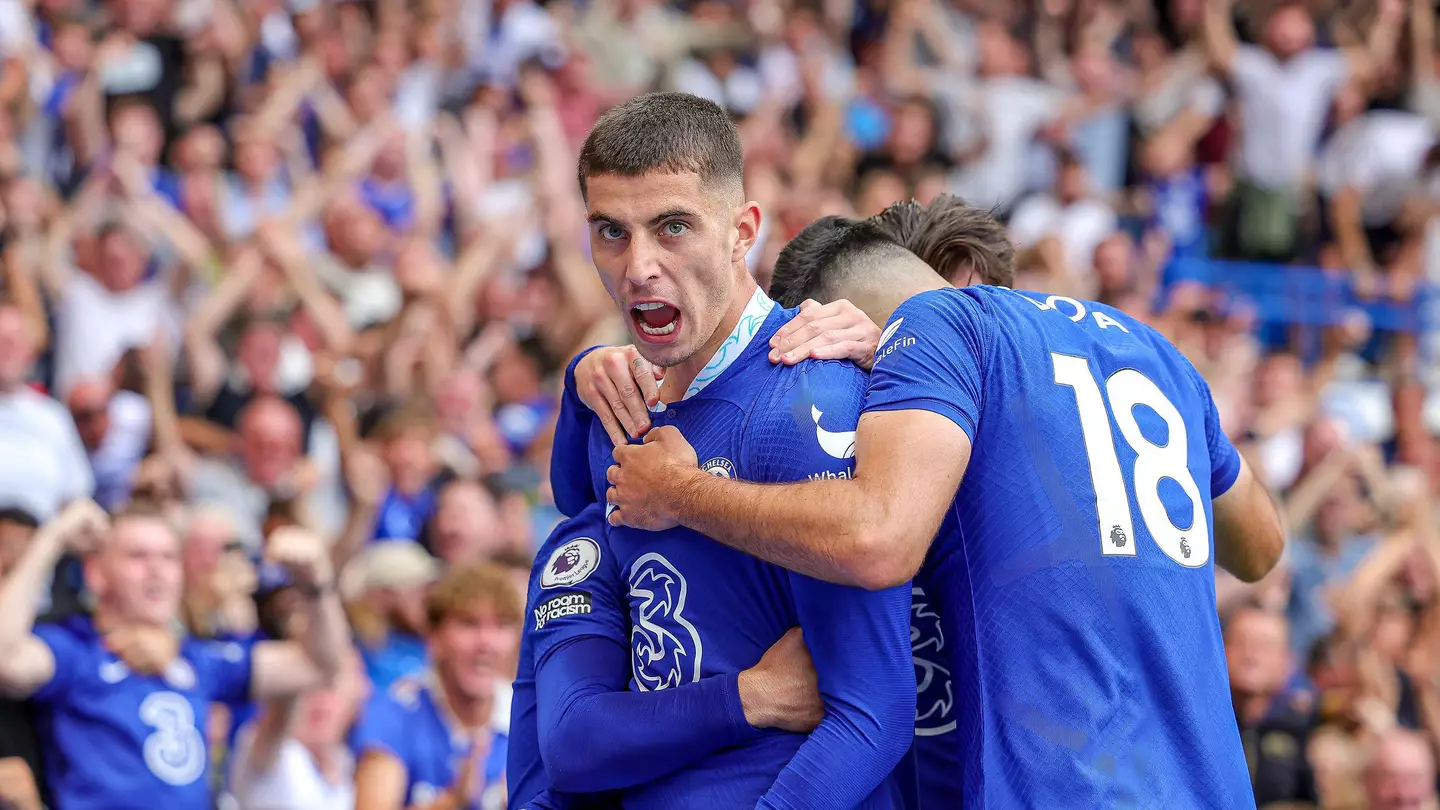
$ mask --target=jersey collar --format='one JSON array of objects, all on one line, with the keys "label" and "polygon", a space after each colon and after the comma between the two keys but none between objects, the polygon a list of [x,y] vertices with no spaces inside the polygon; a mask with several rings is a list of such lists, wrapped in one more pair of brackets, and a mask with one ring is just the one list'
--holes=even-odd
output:
[{"label": "jersey collar", "polygon": [[706,365],[700,371],[687,389],[681,401],[687,400],[698,394],[734,363],[751,343],[770,313],[777,304],[757,287],[735,327]]}]

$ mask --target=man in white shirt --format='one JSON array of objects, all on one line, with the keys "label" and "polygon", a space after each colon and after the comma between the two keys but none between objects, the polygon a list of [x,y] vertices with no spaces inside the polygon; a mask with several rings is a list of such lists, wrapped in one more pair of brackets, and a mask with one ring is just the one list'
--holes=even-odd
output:
[{"label": "man in white shirt", "polygon": [[1243,124],[1238,142],[1238,186],[1231,215],[1234,220],[1228,251],[1246,258],[1292,258],[1301,247],[1300,223],[1316,149],[1334,93],[1349,80],[1363,84],[1392,58],[1404,15],[1404,0],[1382,0],[1365,47],[1330,50],[1315,47],[1314,22],[1304,4],[1286,1],[1271,12],[1263,29],[1264,47],[1240,44],[1233,30],[1229,0],[1207,0],[1203,39],[1213,68],[1231,80]]},{"label": "man in white shirt", "polygon": [[98,235],[98,262],[91,272],[72,270],[62,282],[56,332],[56,391],[63,398],[78,378],[96,376],[108,377],[126,350],[151,344],[159,328],[173,337],[177,332],[175,306],[162,279],[146,280],[149,256],[136,235],[117,222],[103,226]]},{"label": "man in white shirt", "polygon": [[1437,142],[1435,129],[1425,117],[1405,111],[1379,110],[1358,115],[1357,98],[1351,98],[1350,109],[1336,112],[1352,112],[1326,144],[1317,161],[1317,189],[1325,202],[1330,234],[1363,291],[1374,287],[1379,267],[1387,264],[1402,238],[1401,218],[1412,195],[1424,193],[1422,171],[1426,155]]},{"label": "man in white shirt", "polygon": [[1082,279],[1090,276],[1096,247],[1118,229],[1118,217],[1110,206],[1090,193],[1088,172],[1075,154],[1065,153],[1060,156],[1060,169],[1055,194],[1035,194],[1024,199],[1016,206],[1009,223],[1011,239],[1018,249],[1034,248],[1045,239],[1054,238],[1059,242],[1065,264],[1065,271]]},{"label": "man in white shirt", "polygon": [[34,337],[23,313],[12,305],[0,303],[0,504],[21,508],[42,521],[48,520],[67,501],[90,496],[94,483],[85,450],[68,413],[60,403],[28,387],[25,382],[35,359]]}]

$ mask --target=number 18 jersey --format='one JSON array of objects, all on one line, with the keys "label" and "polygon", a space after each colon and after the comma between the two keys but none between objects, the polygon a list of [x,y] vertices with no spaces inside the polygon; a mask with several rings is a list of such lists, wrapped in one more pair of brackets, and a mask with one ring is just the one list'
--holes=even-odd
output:
[{"label": "number 18 jersey", "polygon": [[968,470],[918,581],[941,614],[954,678],[961,783],[966,808],[1153,808],[1167,810],[1254,806],[1229,692],[1214,592],[1211,500],[1230,488],[1239,472],[1239,456],[1224,435],[1207,385],[1187,360],[1157,332],[1113,308],[1090,302],[991,287],[934,290],[911,298],[897,310],[882,335],[865,410],[927,410],[945,416],[966,432],[974,445]]}]

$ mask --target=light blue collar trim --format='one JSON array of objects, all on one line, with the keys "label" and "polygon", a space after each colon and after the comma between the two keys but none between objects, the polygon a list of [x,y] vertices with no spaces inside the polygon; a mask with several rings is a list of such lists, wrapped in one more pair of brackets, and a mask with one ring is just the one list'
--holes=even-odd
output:
[{"label": "light blue collar trim", "polygon": [[723,373],[744,351],[752,341],[776,303],[757,287],[734,329],[714,355],[698,374],[686,391],[681,400],[689,399],[700,392]]}]

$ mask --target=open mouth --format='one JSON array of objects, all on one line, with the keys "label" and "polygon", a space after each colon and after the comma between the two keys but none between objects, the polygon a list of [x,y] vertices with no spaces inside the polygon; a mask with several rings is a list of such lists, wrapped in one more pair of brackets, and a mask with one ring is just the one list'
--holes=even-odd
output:
[{"label": "open mouth", "polygon": [[667,342],[677,330],[681,318],[680,311],[672,305],[657,301],[639,303],[631,308],[630,313],[640,335],[651,342]]}]

